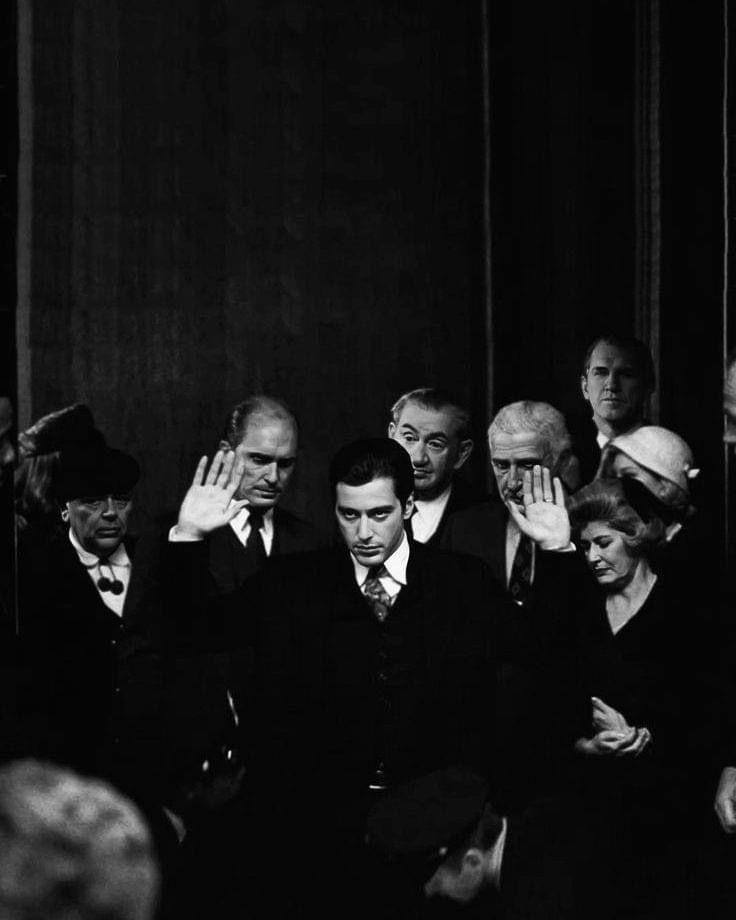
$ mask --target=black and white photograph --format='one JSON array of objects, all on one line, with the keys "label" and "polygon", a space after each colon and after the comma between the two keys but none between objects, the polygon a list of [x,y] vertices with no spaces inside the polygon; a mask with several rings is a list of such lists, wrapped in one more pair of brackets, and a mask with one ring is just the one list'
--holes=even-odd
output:
[{"label": "black and white photograph", "polygon": [[736,906],[736,187],[736,9],[728,0],[694,4],[656,0],[556,0],[533,5],[491,0],[10,0],[2,8],[0,199],[0,920],[727,920]]}]

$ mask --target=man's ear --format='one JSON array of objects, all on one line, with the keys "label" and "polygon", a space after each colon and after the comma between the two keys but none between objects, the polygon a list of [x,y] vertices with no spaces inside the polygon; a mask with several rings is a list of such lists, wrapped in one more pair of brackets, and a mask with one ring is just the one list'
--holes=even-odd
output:
[{"label": "man's ear", "polygon": [[387,433],[389,438],[393,438],[394,435],[397,429],[396,423],[392,420],[388,426]]},{"label": "man's ear", "polygon": [[584,399],[589,400],[589,395],[587,381],[587,375],[583,374],[580,379],[582,395],[583,395]]},{"label": "man's ear", "polygon": [[233,449],[229,441],[223,439],[219,441],[218,450],[222,451],[227,452],[231,451]]},{"label": "man's ear", "polygon": [[409,495],[402,512],[402,516],[404,520],[408,520],[412,516],[414,509],[414,498],[413,493]]},{"label": "man's ear", "polygon": [[474,445],[473,439],[463,439],[459,444],[458,458],[455,463],[453,468],[458,471],[467,460],[471,453]]}]

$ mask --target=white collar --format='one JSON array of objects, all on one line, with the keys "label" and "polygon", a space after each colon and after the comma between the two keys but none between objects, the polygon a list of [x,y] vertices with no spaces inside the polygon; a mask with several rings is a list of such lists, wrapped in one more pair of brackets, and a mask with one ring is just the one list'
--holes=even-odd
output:
[{"label": "white collar", "polygon": [[[89,552],[83,547],[70,527],[68,533],[70,542],[76,551],[81,563],[86,567],[92,567],[98,564],[101,557]],[[130,560],[123,542],[122,541],[112,554],[105,560],[113,565],[122,566],[130,566]]]},{"label": "white collar", "polygon": [[[383,564],[389,575],[394,581],[403,586],[407,585],[406,572],[410,554],[410,545],[406,533],[404,532],[400,543],[396,550],[387,558]],[[357,561],[355,557],[351,552],[350,557],[353,564],[356,583],[361,587],[368,576],[370,568]]]}]

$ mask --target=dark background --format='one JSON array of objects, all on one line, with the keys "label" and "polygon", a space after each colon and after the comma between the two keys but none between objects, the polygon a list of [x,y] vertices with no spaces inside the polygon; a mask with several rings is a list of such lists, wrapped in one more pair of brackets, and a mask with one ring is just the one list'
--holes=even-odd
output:
[{"label": "dark background", "polygon": [[110,441],[133,452],[145,468],[138,503],[152,514],[175,505],[200,453],[213,451],[230,405],[258,389],[283,396],[294,405],[302,421],[302,453],[289,504],[324,523],[330,515],[323,473],[329,456],[347,438],[384,431],[391,401],[406,388],[433,383],[450,386],[469,402],[477,418],[479,445],[470,476],[487,485],[484,428],[502,403],[525,397],[548,399],[575,419],[585,409],[579,394],[580,361],[590,338],[607,327],[640,335],[652,344],[661,375],[651,417],[685,435],[703,469],[698,500],[720,546],[723,537],[725,460],[721,444],[720,390],[725,336],[723,134],[725,8],[627,0],[546,4],[539,11],[514,3],[375,0],[367,4],[296,0],[19,0],[18,80],[21,150],[18,200],[18,311],[15,320],[6,305],[2,322],[17,335],[19,423],[74,401],[87,401]]}]

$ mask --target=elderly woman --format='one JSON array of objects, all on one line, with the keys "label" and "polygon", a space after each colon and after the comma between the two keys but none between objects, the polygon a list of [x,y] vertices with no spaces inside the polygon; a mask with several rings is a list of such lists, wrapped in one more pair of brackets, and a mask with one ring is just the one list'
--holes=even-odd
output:
[{"label": "elderly woman", "polygon": [[578,612],[577,635],[581,716],[576,744],[580,819],[589,858],[584,861],[588,885],[601,885],[600,868],[605,865],[605,878],[616,874],[616,905],[621,916],[657,916],[661,891],[655,882],[667,874],[673,843],[693,837],[699,816],[708,814],[708,783],[702,775],[708,766],[706,718],[709,707],[701,677],[707,667],[703,630],[704,615],[688,571],[670,581],[656,572],[651,563],[652,555],[666,537],[666,524],[653,515],[646,522],[628,502],[621,482],[600,480],[589,484],[574,496],[569,509],[575,542],[583,553],[592,577],[590,597]]}]

